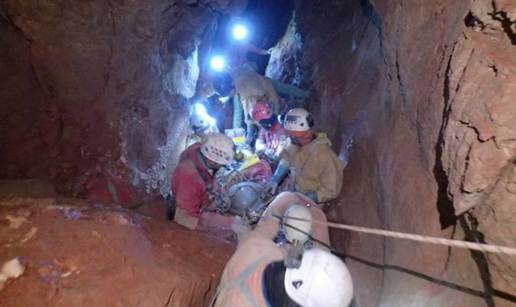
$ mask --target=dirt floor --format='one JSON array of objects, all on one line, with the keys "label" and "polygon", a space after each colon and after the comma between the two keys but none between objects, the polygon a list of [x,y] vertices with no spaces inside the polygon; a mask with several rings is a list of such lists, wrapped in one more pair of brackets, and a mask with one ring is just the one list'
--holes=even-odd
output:
[{"label": "dirt floor", "polygon": [[20,277],[10,279],[0,286],[0,306],[11,306],[206,306],[214,292],[225,263],[232,253],[234,247],[230,244],[187,230],[161,218],[161,208],[156,205],[145,206],[139,213],[121,208],[111,207],[88,203],[82,200],[57,197],[44,197],[40,189],[33,189],[38,191],[39,196],[0,195],[0,265],[16,257],[26,268]]}]

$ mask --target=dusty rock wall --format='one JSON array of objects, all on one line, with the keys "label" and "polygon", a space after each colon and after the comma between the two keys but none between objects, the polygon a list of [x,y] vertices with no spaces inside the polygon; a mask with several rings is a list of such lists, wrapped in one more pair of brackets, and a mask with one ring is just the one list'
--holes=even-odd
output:
[{"label": "dusty rock wall", "polygon": [[155,192],[166,188],[170,170],[183,146],[187,122],[187,98],[193,96],[200,69],[198,64],[199,46],[210,37],[217,8],[222,9],[235,1],[36,1],[5,0],[0,2],[0,64],[1,130],[0,171],[1,178],[50,178],[62,190],[69,192],[106,194],[111,201],[121,202],[135,196],[133,185],[146,192]]},{"label": "dusty rock wall", "polygon": [[[345,164],[343,189],[338,201],[329,212],[329,219],[359,225],[443,237],[516,246],[516,194],[515,190],[516,162],[516,6],[513,1],[472,1],[355,0],[351,1],[303,1],[298,7],[288,32],[273,55],[267,73],[272,77],[302,84],[315,92],[309,107],[315,114],[318,128],[327,132]],[[456,249],[335,231],[332,236],[337,248],[359,258],[347,259],[355,278],[358,306],[516,306],[516,259],[505,256],[484,255]]]}]

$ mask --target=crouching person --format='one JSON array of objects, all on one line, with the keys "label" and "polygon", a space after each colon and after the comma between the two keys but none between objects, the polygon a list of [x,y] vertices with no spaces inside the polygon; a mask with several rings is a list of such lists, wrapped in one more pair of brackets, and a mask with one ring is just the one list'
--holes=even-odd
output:
[{"label": "crouching person", "polygon": [[[257,227],[251,232],[241,237],[236,251],[226,266],[211,306],[232,307],[261,306],[284,307],[294,306],[317,307],[344,307],[349,305],[353,296],[353,290],[350,273],[344,263],[325,248],[329,243],[327,227],[320,224],[314,224],[306,221],[315,220],[326,221],[325,217],[321,210],[315,207],[312,201],[298,193],[286,192],[279,195],[271,204],[265,213]],[[296,262],[288,259],[290,253],[286,253],[284,247],[277,244],[273,241],[279,231],[281,223],[277,216],[287,219],[294,217],[305,217],[305,225],[301,225],[299,220],[288,220],[290,224],[296,222],[296,229],[301,230],[300,234],[286,233],[288,239],[293,236],[296,240],[304,240],[312,237],[324,244],[320,246],[316,245],[304,251],[297,265],[288,265]]]},{"label": "crouching person", "polygon": [[234,217],[221,215],[216,212],[218,207],[225,206],[227,201],[223,194],[218,193],[214,174],[220,168],[231,163],[234,159],[235,149],[233,141],[224,134],[216,133],[209,135],[204,143],[196,143],[187,148],[181,155],[179,163],[172,175],[171,188],[175,211],[167,213],[169,218],[188,228],[202,231],[215,232],[222,230],[240,230],[241,222]]},{"label": "crouching person", "polygon": [[300,192],[314,200],[319,206],[324,208],[325,204],[338,197],[342,186],[342,174],[343,168],[340,161],[331,148],[331,142],[324,133],[316,133],[313,129],[314,123],[311,114],[304,109],[298,108],[293,108],[286,114],[284,122],[284,127],[292,142],[285,151],[279,164],[271,180],[268,185],[267,191],[274,196],[280,183],[286,178],[286,186],[287,190]]}]

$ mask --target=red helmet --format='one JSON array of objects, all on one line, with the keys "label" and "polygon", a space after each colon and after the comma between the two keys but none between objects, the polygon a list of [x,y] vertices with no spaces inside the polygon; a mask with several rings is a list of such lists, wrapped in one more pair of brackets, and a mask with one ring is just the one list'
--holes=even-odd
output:
[{"label": "red helmet", "polygon": [[269,103],[265,102],[257,102],[252,111],[252,117],[254,121],[259,122],[260,120],[267,119],[271,118],[273,116],[273,112]]}]

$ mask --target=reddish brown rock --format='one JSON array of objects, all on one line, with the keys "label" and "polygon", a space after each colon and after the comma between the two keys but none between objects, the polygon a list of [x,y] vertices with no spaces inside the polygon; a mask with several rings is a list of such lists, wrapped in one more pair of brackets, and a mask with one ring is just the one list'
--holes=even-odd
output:
[{"label": "reddish brown rock", "polygon": [[38,3],[10,0],[1,3],[2,68],[0,74],[0,93],[3,101],[2,118],[9,119],[2,122],[2,149],[0,153],[0,164],[9,166],[0,170],[1,178],[50,178],[61,191],[68,193],[84,193],[83,183],[100,172],[105,177],[113,176],[148,193],[166,192],[170,171],[183,145],[186,132],[187,99],[193,95],[199,73],[198,50],[206,28],[214,16],[206,6],[174,1],[170,3],[157,1],[142,3],[131,1],[106,2],[48,1]]},{"label": "reddish brown rock", "polygon": [[[514,8],[511,1],[375,1],[305,1],[298,8],[290,31],[274,53],[268,72],[270,76],[312,87],[315,94],[308,107],[315,113],[318,128],[329,133],[340,156],[347,165],[344,171],[344,186],[338,202],[329,213],[329,220],[413,233],[515,246],[514,175],[516,124],[516,68]],[[349,260],[360,306],[507,306],[515,304],[516,260],[506,256],[471,254],[467,251],[338,231],[331,233],[339,249],[380,266]],[[295,78],[297,71],[303,72],[301,80]]]},{"label": "reddish brown rock", "polygon": [[[185,229],[170,222],[160,221],[124,210],[99,206],[91,207],[70,199],[66,200],[27,198],[0,200],[0,264],[17,256],[27,266],[24,274],[14,280],[10,280],[0,292],[1,306],[137,306],[207,306],[215,290],[222,270],[233,249],[230,245]],[[24,223],[15,228],[8,223],[8,217],[24,217]]]},{"label": "reddish brown rock", "polygon": [[[352,0],[348,1],[301,1],[287,34],[274,53],[268,71],[272,77],[310,88],[315,93],[309,107],[314,113],[320,129],[328,133],[346,166],[342,194],[328,213],[329,220],[400,231],[497,244],[516,246],[516,103],[516,7],[511,0],[479,1]],[[187,122],[187,98],[193,95],[201,68],[196,64],[209,46],[214,30],[214,9],[236,14],[247,1],[31,1],[5,0],[0,3],[0,95],[2,99],[0,134],[0,178],[46,178],[57,184],[55,188],[104,202],[126,205],[142,193],[166,192],[168,177],[184,141]],[[154,237],[154,232],[168,227],[157,223],[149,235],[136,229],[121,233],[117,227],[134,227],[133,219],[100,214],[89,220],[78,211],[68,210],[65,216],[79,219],[49,225],[38,218],[58,218],[45,211],[25,217],[35,226],[22,225],[18,237],[33,245],[26,246],[48,257],[41,263],[29,263],[27,274],[7,286],[9,305],[21,291],[36,291],[30,298],[41,304],[42,296],[53,305],[108,304],[132,305],[146,297],[151,305],[168,303],[162,297],[178,298],[183,305],[205,303],[188,301],[189,292],[169,292],[170,287],[160,284],[154,291],[146,287],[157,277],[169,281],[158,268],[170,272],[164,263],[185,255],[183,250],[175,250],[176,231]],[[331,232],[337,248],[356,257],[347,259],[355,281],[357,302],[361,306],[507,306],[516,304],[516,263],[513,258],[338,231]],[[100,221],[111,225],[91,235],[98,240],[112,234],[113,249],[104,248],[105,254],[85,254],[92,259],[54,258],[49,247],[69,244],[60,223],[71,223],[70,234],[84,234]],[[79,259],[91,267],[99,260],[99,271],[60,289],[61,282]],[[192,287],[202,292],[212,290],[212,282],[197,274]],[[92,239],[71,252],[72,256],[104,245]],[[122,299],[105,294],[124,292],[136,275],[141,281]],[[169,254],[154,250],[153,239],[174,250]],[[99,276],[107,278],[107,293],[95,288]],[[130,266],[120,265],[118,254],[128,254]],[[179,276],[191,274],[188,264]],[[202,254],[200,246],[186,248]],[[18,199],[17,205],[31,202]],[[11,220],[22,224],[23,218]],[[53,234],[43,238],[41,232]]]}]

